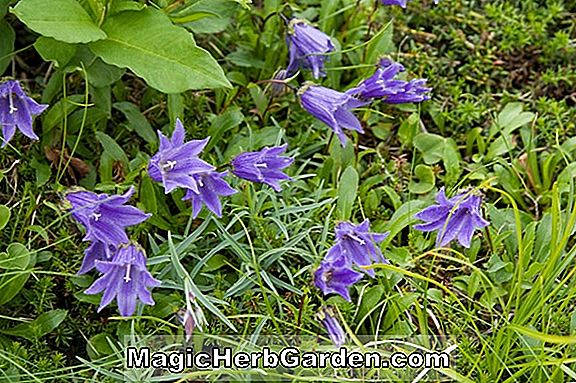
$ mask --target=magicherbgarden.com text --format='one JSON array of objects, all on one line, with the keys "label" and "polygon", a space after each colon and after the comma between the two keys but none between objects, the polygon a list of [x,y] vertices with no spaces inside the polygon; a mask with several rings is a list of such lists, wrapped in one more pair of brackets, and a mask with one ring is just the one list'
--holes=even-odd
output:
[{"label": "magicherbgarden.com text", "polygon": [[303,351],[295,347],[287,347],[277,351],[272,351],[268,346],[257,352],[239,352],[227,347],[215,347],[207,351],[196,352],[190,347],[182,350],[171,352],[153,352],[147,347],[128,347],[125,352],[126,360],[126,368],[148,368],[163,369],[173,373],[180,373],[190,369],[216,369],[220,368],[235,369],[249,369],[253,368],[274,369],[279,367],[286,368],[381,368],[450,368],[450,355],[442,352],[413,352],[409,353],[395,352],[388,356],[375,351],[371,352],[365,352],[351,351],[343,346],[336,351]]}]

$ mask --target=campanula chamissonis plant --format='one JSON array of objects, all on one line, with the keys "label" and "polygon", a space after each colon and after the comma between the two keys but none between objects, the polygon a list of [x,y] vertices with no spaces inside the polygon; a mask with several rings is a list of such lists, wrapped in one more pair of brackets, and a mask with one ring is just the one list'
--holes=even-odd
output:
[{"label": "campanula chamissonis plant", "polygon": [[344,331],[342,327],[336,318],[332,306],[323,306],[320,310],[316,315],[326,329],[328,333],[330,339],[335,346],[340,347],[344,344],[346,340],[346,336]]},{"label": "campanula chamissonis plant", "polygon": [[199,193],[199,186],[194,175],[215,170],[215,167],[202,160],[198,157],[208,142],[209,138],[201,140],[192,140],[185,143],[185,131],[181,121],[177,119],[172,137],[168,138],[158,131],[160,143],[159,151],[150,160],[148,168],[148,172],[151,178],[157,182],[162,182],[167,194],[180,187]]},{"label": "campanula chamissonis plant", "polygon": [[[335,229],[337,244],[342,248],[342,257],[348,257],[350,263],[360,266],[368,266],[374,263],[389,263],[387,259],[383,256],[378,244],[388,237],[389,233],[369,233],[370,223],[367,218],[361,224],[355,225],[349,222],[341,222],[337,224]],[[375,275],[373,269],[363,269],[366,273],[373,277]]]},{"label": "campanula chamissonis plant", "polygon": [[13,137],[17,128],[23,134],[29,138],[37,141],[40,138],[33,132],[33,120],[34,116],[41,114],[49,105],[39,104],[27,95],[22,89],[18,81],[13,80],[9,80],[0,84],[0,125],[2,128],[3,141],[1,147],[5,147]]},{"label": "campanula chamissonis plant", "polygon": [[363,274],[353,269],[350,261],[350,257],[345,254],[345,251],[340,244],[336,244],[329,249],[327,254],[314,274],[314,278],[315,286],[321,290],[326,295],[334,293],[341,295],[346,301],[351,301],[349,290],[350,287],[363,278]]},{"label": "campanula chamissonis plant", "polygon": [[293,179],[281,171],[294,162],[294,158],[280,155],[286,151],[287,145],[285,145],[273,147],[267,147],[255,152],[246,152],[239,155],[234,158],[231,163],[233,168],[232,173],[238,177],[253,182],[266,184],[270,186],[277,192],[281,191],[280,181]]},{"label": "campanula chamissonis plant", "polygon": [[341,92],[325,87],[314,85],[305,85],[299,92],[301,105],[307,112],[327,125],[332,129],[339,139],[342,145],[345,146],[347,139],[343,129],[355,130],[360,133],[365,133],[359,120],[351,111],[352,109],[364,106],[370,104],[370,101],[359,99],[350,94]]},{"label": "campanula chamissonis plant", "polygon": [[191,189],[187,189],[186,194],[182,199],[191,201],[192,205],[193,218],[196,218],[204,205],[218,217],[222,217],[222,206],[218,196],[229,196],[236,193],[237,191],[231,187],[223,178],[227,175],[227,171],[221,172],[212,171],[208,172],[195,174],[193,176],[198,187],[197,192]]},{"label": "campanula chamissonis plant", "polygon": [[[315,285],[326,295],[333,293],[340,294],[345,300],[350,301],[349,287],[361,280],[364,274],[354,270],[352,266],[368,266],[374,263],[389,263],[384,257],[378,245],[387,237],[390,233],[369,233],[370,221],[367,219],[357,226],[349,222],[341,222],[335,227],[336,243],[329,250],[314,275]],[[371,277],[375,276],[374,270],[369,269],[361,269]]]},{"label": "campanula chamissonis plant", "polygon": [[68,193],[66,198],[72,206],[71,212],[72,216],[84,226],[87,231],[83,241],[96,241],[101,242],[107,245],[118,246],[129,241],[129,239],[126,233],[126,228],[141,223],[151,216],[132,206],[125,205],[130,199],[134,192],[134,187],[130,187],[128,191],[122,195],[97,194],[89,191],[81,191]]},{"label": "campanula chamissonis plant", "polygon": [[319,78],[325,76],[324,67],[325,60],[327,59],[326,54],[334,50],[334,46],[330,38],[323,32],[313,27],[303,20],[295,19],[291,19],[288,24],[287,44],[289,48],[289,63],[286,72],[286,76],[292,76],[300,68],[311,70],[314,78]]},{"label": "campanula chamissonis plant", "polygon": [[425,93],[431,92],[431,88],[425,87],[426,79],[414,79],[410,81],[406,81],[394,79],[398,73],[402,72],[406,69],[402,65],[386,58],[380,60],[377,71],[370,77],[364,80],[356,87],[351,89],[345,93],[354,95],[361,99],[371,100],[376,99],[382,99],[384,103],[392,104],[411,103],[422,102],[431,98]]},{"label": "campanula chamissonis plant", "polygon": [[415,229],[426,232],[437,231],[436,246],[441,247],[448,245],[452,240],[457,239],[460,244],[468,249],[475,230],[483,228],[489,225],[489,222],[483,218],[480,209],[482,200],[480,196],[465,192],[448,199],[446,197],[444,188],[441,188],[436,197],[437,204],[429,207],[416,214],[415,217],[427,223],[415,225]]},{"label": "campanula chamissonis plant", "polygon": [[104,291],[98,311],[100,311],[111,302],[116,297],[117,302],[120,314],[125,317],[130,316],[134,313],[137,299],[148,305],[154,305],[154,301],[148,288],[160,286],[161,282],[153,278],[146,268],[146,259],[143,251],[139,246],[132,244],[120,246],[111,261],[96,260],[96,270],[103,274],[84,292],[87,294],[97,294]]}]

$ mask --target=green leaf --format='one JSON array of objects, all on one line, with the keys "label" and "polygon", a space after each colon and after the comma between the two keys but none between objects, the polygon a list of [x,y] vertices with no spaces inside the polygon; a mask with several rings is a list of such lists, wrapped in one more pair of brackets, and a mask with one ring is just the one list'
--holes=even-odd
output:
[{"label": "green leaf", "polygon": [[243,121],[244,117],[239,109],[234,108],[227,111],[221,115],[217,116],[212,122],[207,135],[211,137],[211,138],[205,150],[207,152],[216,144],[217,144],[226,132],[233,128],[239,126]]},{"label": "green leaf", "polygon": [[123,12],[107,19],[103,26],[108,36],[106,40],[94,42],[90,46],[91,50],[109,64],[128,68],[141,77],[152,87],[166,93],[180,93],[190,89],[195,89],[231,87],[222,69],[209,53],[195,44],[191,34],[184,29],[173,25],[167,16],[157,10],[148,8],[141,11],[135,11]]},{"label": "green leaf", "polygon": [[15,37],[15,33],[12,27],[5,21],[0,19],[0,76],[7,69],[11,61],[11,55],[14,50]]},{"label": "green leaf", "polygon": [[149,143],[157,141],[157,137],[155,133],[150,124],[146,118],[140,111],[138,107],[134,104],[129,102],[118,102],[113,104],[114,108],[120,111],[124,114],[128,121],[128,126],[130,130],[134,130],[139,136]]},{"label": "green leaf", "polygon": [[95,58],[86,69],[88,80],[89,83],[95,87],[100,88],[112,85],[122,77],[126,71],[124,68],[120,68],[116,66],[107,64],[99,58]]},{"label": "green leaf", "polygon": [[435,164],[441,161],[443,157],[444,153],[445,142],[445,138],[435,134],[426,133],[422,133],[417,135],[414,139],[414,146],[422,153],[424,161],[427,165]]},{"label": "green leaf", "polygon": [[36,50],[45,61],[51,61],[55,62],[56,66],[62,68],[66,66],[75,55],[77,49],[75,45],[70,44],[48,37],[40,36],[34,44]]},{"label": "green leaf", "polygon": [[26,269],[30,261],[30,253],[27,248],[23,245],[19,243],[11,243],[7,248],[7,253],[0,253],[0,269],[13,270],[22,270]]},{"label": "green leaf", "polygon": [[34,320],[30,322],[20,324],[10,329],[0,330],[3,334],[22,337],[28,340],[32,341],[41,337],[51,332],[59,326],[67,316],[67,310],[57,309],[40,315]]},{"label": "green leaf", "polygon": [[350,218],[352,210],[357,194],[359,178],[358,174],[355,168],[351,166],[348,166],[341,176],[338,191],[338,198],[337,207],[341,214],[342,219],[346,220]]},{"label": "green leaf", "polygon": [[[375,35],[371,38],[366,47],[366,58],[365,62],[368,64],[377,64],[378,59],[382,56],[389,53],[394,51],[393,34],[393,26],[392,22],[389,22]],[[370,71],[374,71],[371,68]]]},{"label": "green leaf", "polygon": [[4,205],[0,205],[0,230],[1,230],[6,226],[9,221],[11,216],[11,212],[9,208],[8,207]]},{"label": "green leaf", "polygon": [[97,131],[96,134],[97,139],[99,140],[103,147],[105,152],[110,156],[112,160],[121,161],[126,168],[128,168],[129,161],[125,153],[118,143],[112,138],[103,132]]},{"label": "green leaf", "polygon": [[143,203],[145,207],[147,212],[154,214],[156,214],[158,210],[157,203],[156,195],[154,185],[150,177],[145,176],[142,179],[140,187],[140,199]]},{"label": "green leaf", "polygon": [[106,33],[99,28],[92,20],[88,14],[80,4],[74,0],[22,0],[10,10],[28,27],[32,30],[44,36],[53,38],[57,40],[69,43],[88,43],[106,38]]},{"label": "green leaf", "polygon": [[418,178],[419,182],[411,181],[408,187],[410,192],[416,194],[423,194],[427,193],[434,188],[435,182],[435,175],[430,167],[422,164],[420,164],[415,167],[414,172],[415,176]]}]

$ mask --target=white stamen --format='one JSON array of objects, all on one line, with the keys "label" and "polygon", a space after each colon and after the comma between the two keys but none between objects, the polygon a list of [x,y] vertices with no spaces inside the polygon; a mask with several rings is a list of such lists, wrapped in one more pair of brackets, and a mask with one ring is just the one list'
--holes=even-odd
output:
[{"label": "white stamen", "polygon": [[267,168],[267,164],[265,163],[256,163],[255,166],[258,167],[263,168]]},{"label": "white stamen", "polygon": [[176,166],[177,162],[175,161],[168,161],[161,167],[165,170],[171,170]]},{"label": "white stamen", "polygon": [[126,283],[127,283],[132,280],[131,279],[130,277],[131,263],[127,264],[126,274],[124,278],[123,278]]},{"label": "white stamen", "polygon": [[9,114],[13,114],[14,112],[18,111],[18,108],[15,107],[13,103],[12,93],[9,93]]},{"label": "white stamen", "polygon": [[93,212],[92,217],[95,221],[98,221],[102,215],[103,214],[98,213],[94,213]]},{"label": "white stamen", "polygon": [[348,237],[358,242],[362,245],[365,245],[366,243],[363,239],[359,238],[352,234],[347,234]]},{"label": "white stamen", "polygon": [[198,178],[197,182],[200,187],[204,187],[204,185],[201,179],[202,178]]}]

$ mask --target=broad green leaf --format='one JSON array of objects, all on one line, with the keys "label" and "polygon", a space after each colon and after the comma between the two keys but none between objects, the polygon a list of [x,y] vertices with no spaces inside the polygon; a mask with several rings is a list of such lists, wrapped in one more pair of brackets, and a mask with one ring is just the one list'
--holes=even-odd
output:
[{"label": "broad green leaf", "polygon": [[2,230],[7,224],[10,219],[11,215],[11,211],[8,207],[4,205],[0,205],[0,230]]},{"label": "broad green leaf", "polygon": [[53,61],[57,66],[61,68],[65,67],[76,53],[77,49],[75,45],[70,44],[48,37],[40,36],[36,41],[34,45],[36,50],[45,61]]},{"label": "broad green leaf", "polygon": [[0,0],[0,18],[4,18],[7,12],[9,4],[10,4],[11,0]]},{"label": "broad green leaf", "polygon": [[445,138],[435,134],[426,133],[422,133],[417,135],[414,139],[414,146],[422,153],[424,161],[427,165],[431,165],[439,162],[443,159],[444,153],[445,142]]},{"label": "broad green leaf", "polygon": [[10,329],[0,330],[0,332],[9,335],[22,337],[28,340],[32,341],[41,337],[51,332],[59,326],[67,316],[67,310],[57,309],[42,314],[32,321],[20,324]]},{"label": "broad green leaf", "polygon": [[218,143],[225,133],[231,129],[240,125],[244,119],[243,115],[239,109],[230,109],[221,115],[217,116],[213,121],[208,131],[208,134],[211,138],[205,150],[207,153],[211,148]]},{"label": "broad green leaf", "polygon": [[145,175],[142,179],[140,186],[140,198],[144,205],[147,212],[154,214],[156,214],[158,210],[157,203],[156,195],[154,185],[151,178]]},{"label": "broad green leaf", "polygon": [[108,355],[114,354],[114,351],[109,343],[113,341],[111,336],[105,333],[101,333],[92,337],[87,343],[86,348],[87,353],[91,360],[96,360]]},{"label": "broad green leaf", "polygon": [[11,55],[14,50],[15,37],[15,33],[12,27],[4,20],[0,19],[0,77],[8,67],[11,61]]},{"label": "broad green leaf", "polygon": [[141,3],[137,2],[133,0],[111,0],[109,6],[109,10],[108,14],[111,16],[126,11],[138,11],[144,9],[145,5]]},{"label": "broad green leaf", "polygon": [[134,73],[141,77],[152,87],[166,93],[180,93],[190,89],[195,89],[231,87],[222,69],[209,53],[196,45],[191,34],[184,29],[173,25],[167,16],[157,10],[148,8],[141,11],[133,11],[123,12],[106,20],[103,27],[108,35],[107,39],[90,44],[91,50],[109,64],[131,69]]},{"label": "broad green leaf", "polygon": [[95,58],[86,69],[88,79],[89,83],[95,87],[100,88],[112,85],[114,83],[120,79],[124,74],[126,70],[113,65],[109,65],[99,58]]},{"label": "broad green leaf", "polygon": [[409,185],[409,192],[417,194],[423,194],[427,193],[434,188],[435,182],[435,175],[430,167],[422,164],[420,164],[415,167],[414,171],[414,175],[418,178],[418,182],[412,180]]},{"label": "broad green leaf", "polygon": [[130,130],[134,130],[138,135],[148,142],[157,142],[157,137],[155,133],[150,124],[146,118],[140,111],[138,107],[134,104],[129,102],[118,102],[113,104],[114,108],[120,111],[124,114],[128,121],[128,126]]},{"label": "broad green leaf", "polygon": [[337,207],[340,212],[342,219],[346,220],[350,218],[357,194],[359,178],[358,174],[355,168],[351,166],[348,166],[341,177],[338,189],[338,198]]},{"label": "broad green leaf", "polygon": [[93,21],[81,5],[75,0],[22,0],[10,10],[28,27],[32,30],[44,36],[53,38],[57,40],[69,43],[88,43],[106,38],[106,33],[99,28]]},{"label": "broad green leaf", "polygon": [[11,243],[7,248],[6,253],[0,253],[0,269],[11,270],[24,270],[28,265],[30,261],[30,253],[27,248],[23,245],[19,243]]}]

